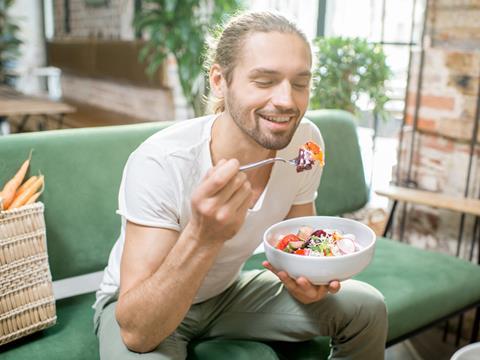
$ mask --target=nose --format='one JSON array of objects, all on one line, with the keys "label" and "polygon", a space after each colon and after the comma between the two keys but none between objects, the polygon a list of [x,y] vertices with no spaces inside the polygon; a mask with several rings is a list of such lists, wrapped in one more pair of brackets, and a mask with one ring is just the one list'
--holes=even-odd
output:
[{"label": "nose", "polygon": [[289,81],[285,80],[280,83],[275,87],[274,92],[272,96],[272,102],[274,106],[282,110],[292,110],[295,106],[292,94],[292,87]]}]

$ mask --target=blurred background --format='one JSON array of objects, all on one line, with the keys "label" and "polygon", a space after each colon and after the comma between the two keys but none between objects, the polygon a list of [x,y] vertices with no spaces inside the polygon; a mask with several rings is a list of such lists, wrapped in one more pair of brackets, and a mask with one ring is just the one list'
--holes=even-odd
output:
[{"label": "blurred background", "polygon": [[[204,101],[208,90],[202,69],[203,51],[211,29],[239,9],[276,10],[295,20],[311,40],[316,54],[310,109],[339,108],[356,114],[365,172],[371,195],[369,205],[358,213],[346,215],[366,222],[381,233],[391,206],[388,197],[376,195],[377,190],[393,184],[463,199],[480,197],[480,173],[478,140],[480,72],[480,2],[476,0],[266,0],[180,1],[140,0],[0,0],[0,137],[21,132],[126,124],[150,121],[185,120],[207,112]],[[472,261],[479,259],[480,227],[476,216],[406,202],[395,213],[392,236],[422,248],[443,252]],[[390,359],[447,359],[456,347],[445,340],[450,330],[455,333],[456,346],[468,337],[468,326],[458,330],[434,329],[397,346],[389,352]]]}]

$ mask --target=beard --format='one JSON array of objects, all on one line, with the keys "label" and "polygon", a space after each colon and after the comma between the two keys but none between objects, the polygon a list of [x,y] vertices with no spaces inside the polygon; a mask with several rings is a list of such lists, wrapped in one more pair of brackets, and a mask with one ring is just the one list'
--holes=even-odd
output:
[{"label": "beard", "polygon": [[296,119],[288,121],[296,121],[296,124],[290,130],[279,133],[264,133],[260,128],[259,112],[254,112],[254,122],[253,126],[248,126],[249,112],[247,111],[242,111],[239,105],[233,100],[235,97],[230,91],[230,96],[225,97],[226,110],[240,130],[261,146],[270,150],[280,150],[288,146],[300,122],[299,119],[299,110],[290,110],[281,112],[277,110],[274,112],[269,111],[269,115],[285,115],[290,116],[294,113]]}]

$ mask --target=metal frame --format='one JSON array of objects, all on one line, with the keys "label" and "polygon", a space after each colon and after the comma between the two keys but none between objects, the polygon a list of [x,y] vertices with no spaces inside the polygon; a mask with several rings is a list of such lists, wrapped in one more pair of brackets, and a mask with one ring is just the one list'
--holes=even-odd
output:
[{"label": "metal frame", "polygon": [[[469,152],[469,163],[468,163],[465,189],[464,193],[464,197],[468,197],[469,193],[470,180],[471,176],[473,161],[474,154],[477,143],[478,133],[480,118],[480,73],[478,77],[478,82],[477,101],[475,113],[475,122],[470,141]],[[459,232],[456,252],[456,256],[460,256],[460,252],[463,235],[465,216],[466,215],[462,214],[461,219]],[[478,216],[475,222],[473,234],[473,239],[475,238],[475,231],[477,226]],[[472,249],[473,247],[474,239],[472,242]],[[473,252],[473,250],[470,251]]]},{"label": "metal frame", "polygon": [[[421,106],[421,93],[423,85],[423,75],[425,60],[425,38],[428,20],[428,15],[430,7],[430,0],[426,0],[425,6],[423,26],[420,44],[420,61],[416,93],[415,105],[409,151],[407,175],[405,181],[401,180],[400,172],[401,156],[408,103],[408,95],[410,80],[412,51],[414,30],[415,0],[412,7],[412,15],[410,47],[410,54],[408,66],[407,83],[405,94],[405,104],[402,123],[400,132],[399,147],[397,155],[397,170],[396,183],[405,186],[410,187],[418,185],[411,178],[416,135],[418,128],[419,111]],[[468,197],[470,180],[473,162],[473,158],[477,141],[480,113],[480,75],[478,91],[475,122],[470,143],[469,161],[465,186],[464,197]],[[476,238],[478,237],[479,250],[477,264],[480,264],[480,228],[479,217],[476,216],[470,248],[469,260],[472,261]],[[386,226],[383,235],[393,234],[393,220],[398,203],[395,199],[389,213]],[[406,217],[408,203],[404,203],[400,219],[399,240],[403,241],[405,230],[407,215]],[[480,307],[477,303],[475,317],[470,341],[472,342],[477,339],[479,330],[480,314]],[[465,214],[462,213],[457,244],[456,255],[459,258],[464,229]],[[456,313],[460,314],[459,321],[456,333],[455,346],[459,345],[464,316],[462,315],[466,309]],[[449,316],[440,321],[446,320],[443,338],[446,340],[449,325],[448,320]],[[383,17],[386,9],[382,8],[382,17]],[[383,18],[382,19],[382,38],[383,36]],[[385,0],[383,0],[383,6],[385,6]]]},{"label": "metal frame", "polygon": [[64,30],[66,34],[69,34],[71,32],[70,15],[70,0],[64,0]]}]

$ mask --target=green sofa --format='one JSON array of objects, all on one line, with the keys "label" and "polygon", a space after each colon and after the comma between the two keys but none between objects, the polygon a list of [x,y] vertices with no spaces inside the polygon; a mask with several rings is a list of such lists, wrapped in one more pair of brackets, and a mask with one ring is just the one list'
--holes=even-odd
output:
[{"label": "green sofa", "polygon": [[[30,175],[41,171],[46,176],[46,187],[42,199],[45,205],[48,249],[52,275],[55,281],[101,271],[106,265],[109,252],[117,237],[120,227],[120,218],[115,214],[119,184],[123,167],[128,156],[145,138],[168,125],[167,123],[145,123],[147,124],[39,132],[13,135],[0,138],[0,183],[4,183],[27,156],[30,149],[34,149]],[[373,263],[356,277],[377,287],[385,296],[389,317],[388,345],[393,344],[439,321],[480,304],[480,287],[472,284],[480,284],[480,267],[447,255],[425,251],[384,238],[379,238]],[[354,121],[350,114],[340,111],[324,110],[309,113],[309,117],[319,126],[325,139],[327,164],[325,168],[316,205],[319,215],[338,215],[361,208],[368,199]],[[92,325],[94,294],[93,289],[86,293],[57,300],[57,325],[0,347],[0,358],[4,360],[37,359],[98,359],[98,343]],[[312,359],[327,358],[329,351],[328,338],[317,338],[311,341],[300,343],[270,343],[225,339],[204,339],[191,344],[188,359]],[[265,255],[256,253],[245,265],[245,269],[260,268]]]}]

